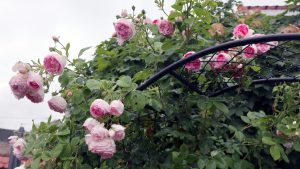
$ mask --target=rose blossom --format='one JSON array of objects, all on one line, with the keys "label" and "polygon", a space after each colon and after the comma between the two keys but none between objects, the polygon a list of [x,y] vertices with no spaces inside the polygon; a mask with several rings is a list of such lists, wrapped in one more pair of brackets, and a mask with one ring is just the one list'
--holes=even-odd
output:
[{"label": "rose blossom", "polygon": [[90,145],[92,141],[92,137],[91,134],[87,134],[86,136],[85,134],[85,141],[87,145]]},{"label": "rose blossom", "polygon": [[116,124],[112,124],[111,126],[111,130],[110,128],[109,133],[110,137],[117,141],[123,140],[125,136],[125,127],[124,127],[121,125]]},{"label": "rose blossom", "polygon": [[11,145],[12,145],[17,141],[18,137],[19,136],[12,136],[8,137],[8,138],[10,146]]},{"label": "rose blossom", "polygon": [[91,115],[95,118],[102,117],[107,113],[108,113],[109,109],[109,104],[105,101],[101,99],[95,99],[97,100],[93,101],[90,107],[90,111]]},{"label": "rose blossom", "polygon": [[[185,67],[184,65],[185,69],[189,70],[190,71],[196,71],[200,70],[202,63],[200,58],[198,58],[194,60],[186,64],[185,63]],[[189,51],[191,52],[187,52],[183,57],[184,58],[186,58],[194,54],[195,52],[193,51]]]},{"label": "rose blossom", "polygon": [[161,20],[162,19],[156,19],[152,21],[152,24],[155,25],[159,25],[159,24]]},{"label": "rose blossom", "polygon": [[93,127],[91,131],[91,134],[93,141],[98,141],[102,140],[107,137],[109,136],[108,130],[106,128],[105,129],[103,125],[97,125]]},{"label": "rose blossom", "polygon": [[86,119],[83,125],[83,126],[86,130],[91,131],[93,127],[94,127],[98,125],[101,125],[99,124],[101,123],[96,120],[92,118],[87,118],[89,119]]},{"label": "rose blossom", "polygon": [[44,59],[43,63],[46,71],[53,74],[58,75],[62,74],[63,71],[66,64],[66,57],[59,55],[55,53],[51,53],[47,55]]},{"label": "rose blossom", "polygon": [[53,96],[48,102],[49,108],[54,111],[62,113],[66,110],[67,106],[67,103],[65,99],[59,96]]},{"label": "rose blossom", "polygon": [[[267,43],[259,43],[255,44],[257,48],[257,53],[260,54],[266,53],[266,52],[270,50],[271,46]],[[264,34],[255,34],[251,37],[255,37],[264,36]]]},{"label": "rose blossom", "polygon": [[13,152],[15,156],[19,159],[22,158],[25,148],[26,143],[24,139],[20,138],[13,144]]},{"label": "rose blossom", "polygon": [[26,94],[26,96],[30,101],[34,103],[38,103],[43,102],[44,98],[44,91],[42,87],[41,89],[40,89],[37,91],[31,91]]},{"label": "rose blossom", "polygon": [[29,72],[27,82],[28,88],[32,91],[37,91],[42,88],[43,84],[43,78],[37,73],[33,72]]},{"label": "rose blossom", "polygon": [[26,94],[28,90],[27,81],[28,75],[26,74],[20,74],[20,73],[16,75],[11,78],[9,82],[10,87],[14,95],[17,99],[19,99],[23,98]]},{"label": "rose blossom", "polygon": [[173,33],[174,32],[173,23],[167,20],[161,20],[160,22],[159,20],[158,27],[159,31],[162,35],[167,36],[171,36]]},{"label": "rose blossom", "polygon": [[233,31],[234,38],[240,39],[241,38],[246,38],[248,36],[249,30],[249,26],[245,24],[240,24],[236,26]]},{"label": "rose blossom", "polygon": [[29,64],[21,62],[22,61],[18,61],[13,67],[12,69],[14,72],[18,72],[24,74],[26,74],[30,69],[31,68]]},{"label": "rose blossom", "polygon": [[109,112],[110,114],[118,117],[119,116],[123,113],[124,109],[124,104],[119,100],[114,100],[110,103]]},{"label": "rose blossom", "polygon": [[246,58],[253,58],[257,52],[257,49],[256,45],[249,45],[251,46],[247,46],[245,47],[243,52]]},{"label": "rose blossom", "polygon": [[214,56],[213,57],[211,60],[210,65],[212,69],[222,69],[231,59],[230,55],[222,52]]},{"label": "rose blossom", "polygon": [[88,145],[89,150],[93,153],[99,154],[103,160],[104,159],[111,158],[116,151],[116,146],[114,140],[108,137],[100,141],[90,141]]},{"label": "rose blossom", "polygon": [[135,32],[135,28],[134,24],[130,21],[126,19],[122,18],[115,23],[114,24],[115,32],[116,30],[118,44],[121,45],[125,42],[124,41],[131,39],[134,36]]}]

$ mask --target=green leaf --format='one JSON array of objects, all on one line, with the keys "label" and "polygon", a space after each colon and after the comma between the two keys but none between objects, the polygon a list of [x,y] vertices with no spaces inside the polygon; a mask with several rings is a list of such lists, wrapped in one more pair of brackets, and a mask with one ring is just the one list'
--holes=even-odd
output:
[{"label": "green leaf", "polygon": [[94,79],[90,79],[86,81],[86,85],[88,89],[89,88],[92,92],[92,90],[99,90],[100,88],[100,81]]},{"label": "green leaf", "polygon": [[197,167],[198,165],[199,169],[203,169],[205,167],[206,163],[206,161],[202,159],[199,159],[197,163]]},{"label": "green leaf", "polygon": [[59,156],[63,149],[63,144],[58,144],[51,150],[50,154],[52,158],[55,158]]},{"label": "green leaf", "polygon": [[280,159],[280,147],[278,145],[274,145],[270,147],[270,153],[272,157],[275,161]]},{"label": "green leaf", "polygon": [[300,140],[296,140],[298,141],[294,142],[293,147],[296,151],[300,152]]},{"label": "green leaf", "polygon": [[229,109],[228,108],[224,103],[218,102],[214,102],[213,104],[215,105],[217,109],[225,113],[225,114],[229,113]]},{"label": "green leaf", "polygon": [[250,124],[250,119],[246,116],[241,116],[242,121],[244,121],[246,123]]},{"label": "green leaf", "polygon": [[213,160],[211,160],[207,163],[206,168],[207,169],[216,169],[216,162]]},{"label": "green leaf", "polygon": [[31,165],[31,169],[38,169],[39,167],[39,166],[41,159],[39,158],[35,159],[34,159],[31,164],[30,167]]},{"label": "green leaf", "polygon": [[274,145],[277,143],[270,137],[263,137],[262,140],[263,143],[269,145]]},{"label": "green leaf", "polygon": [[98,58],[97,59],[97,63],[98,67],[97,65],[97,70],[101,72],[108,68],[111,64],[111,62],[107,59],[109,58],[104,58],[100,57]]},{"label": "green leaf", "polygon": [[82,48],[79,52],[78,57],[80,57],[84,52],[92,47],[93,46],[89,46],[89,47]]},{"label": "green leaf", "polygon": [[66,48],[66,56],[68,56],[69,55],[70,43],[67,43]]},{"label": "green leaf", "polygon": [[70,130],[67,128],[61,131],[58,131],[56,135],[61,136],[69,135],[70,134]]},{"label": "green leaf", "polygon": [[132,82],[131,77],[127,76],[123,76],[116,82],[118,86],[126,88],[128,88],[132,86]]}]

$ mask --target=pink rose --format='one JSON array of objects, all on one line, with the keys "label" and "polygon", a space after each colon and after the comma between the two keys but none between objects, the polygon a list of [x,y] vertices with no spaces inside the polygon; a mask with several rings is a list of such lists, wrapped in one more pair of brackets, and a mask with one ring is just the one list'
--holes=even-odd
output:
[{"label": "pink rose", "polygon": [[26,94],[26,96],[30,101],[34,103],[38,103],[43,102],[44,98],[44,91],[42,87],[41,89],[40,89],[37,91],[31,91]]},{"label": "pink rose", "polygon": [[98,125],[101,125],[99,124],[101,123],[96,120],[92,118],[87,118],[89,119],[86,119],[83,125],[83,126],[86,130],[90,132],[92,129],[94,127]]},{"label": "pink rose", "polygon": [[216,55],[211,59],[210,65],[212,69],[222,69],[231,59],[230,55],[225,53],[220,53]]},{"label": "pink rose", "polygon": [[105,101],[101,99],[95,99],[97,100],[93,101],[90,107],[90,111],[91,115],[95,118],[102,117],[107,113],[109,112],[109,104]]},{"label": "pink rose", "polygon": [[66,110],[67,106],[67,103],[65,99],[59,96],[54,96],[48,101],[48,105],[51,110],[62,113]]},{"label": "pink rose", "polygon": [[43,78],[37,73],[33,72],[29,72],[27,82],[28,88],[32,91],[37,91],[43,87]]},{"label": "pink rose", "polygon": [[117,141],[123,140],[125,136],[125,127],[124,127],[121,125],[116,124],[112,124],[111,126],[111,130],[110,128],[109,133],[110,137]]},{"label": "pink rose", "polygon": [[89,150],[93,153],[99,154],[103,159],[111,158],[116,151],[116,146],[114,140],[108,137],[100,141],[87,140],[90,141],[88,145]]},{"label": "pink rose", "polygon": [[43,60],[44,66],[46,71],[53,74],[58,75],[62,74],[63,71],[66,64],[66,58],[63,56],[59,55],[55,53],[51,53],[47,55],[44,59],[44,62]]},{"label": "pink rose", "polygon": [[[266,53],[266,52],[270,50],[271,46],[267,43],[259,43],[255,44],[257,48],[257,53],[260,54]],[[255,37],[264,36],[264,34],[255,34],[251,37]]]},{"label": "pink rose", "polygon": [[152,24],[155,25],[159,25],[159,24],[161,20],[162,19],[156,19],[152,21]]},{"label": "pink rose", "polygon": [[26,74],[31,68],[29,64],[21,62],[22,61],[18,61],[13,67],[12,69],[14,72],[18,72],[24,74]]},{"label": "pink rose", "polygon": [[240,24],[236,26],[233,31],[234,38],[240,39],[241,38],[246,38],[248,36],[249,30],[249,26],[245,24]]},{"label": "pink rose", "polygon": [[96,125],[98,126],[94,126],[91,131],[91,135],[93,140],[95,141],[99,141],[104,139],[105,138],[109,136],[108,130],[106,128],[105,129],[103,125]]},{"label": "pink rose", "polygon": [[124,104],[119,100],[114,100],[110,103],[109,112],[110,114],[118,117],[119,116],[123,113],[124,109]]},{"label": "pink rose", "polygon": [[252,58],[256,55],[254,54],[257,54],[257,49],[256,45],[249,45],[251,46],[246,46],[246,47],[243,52],[244,52],[245,57],[248,58]]},{"label": "pink rose", "polygon": [[22,158],[22,157],[24,153],[26,143],[24,139],[20,138],[13,144],[13,152],[15,156],[19,159]]},{"label": "pink rose", "polygon": [[14,76],[10,79],[9,84],[12,91],[14,95],[17,99],[19,99],[23,98],[26,94],[28,90],[27,81],[28,75],[26,74],[18,74]]},{"label": "pink rose", "polygon": [[[200,58],[199,58],[197,59],[196,59],[186,64],[185,63],[185,67],[184,65],[185,69],[189,70],[190,71],[199,71],[201,67],[202,63]],[[195,52],[193,51],[189,51],[191,52],[187,52],[183,57],[184,58],[186,58],[194,54]]]},{"label": "pink rose", "polygon": [[8,138],[10,146],[11,145],[12,145],[16,142],[19,137],[17,136],[12,136],[8,137]]},{"label": "pink rose", "polygon": [[173,33],[174,32],[173,23],[167,20],[161,20],[158,24],[158,28],[160,33],[165,36],[171,36]]},{"label": "pink rose", "polygon": [[85,134],[85,141],[87,145],[90,145],[91,144],[93,140],[92,139],[92,135],[91,134],[87,134],[86,136]]},{"label": "pink rose", "polygon": [[135,28],[134,24],[130,21],[126,19],[122,18],[120,19],[115,23],[114,22],[114,26],[117,36],[117,40],[120,46],[121,45],[122,45],[124,41],[131,39],[134,36],[135,32]]},{"label": "pink rose", "polygon": [[271,42],[266,43],[270,45],[270,48],[274,48],[279,45],[277,44],[280,42],[276,41],[269,41]]}]

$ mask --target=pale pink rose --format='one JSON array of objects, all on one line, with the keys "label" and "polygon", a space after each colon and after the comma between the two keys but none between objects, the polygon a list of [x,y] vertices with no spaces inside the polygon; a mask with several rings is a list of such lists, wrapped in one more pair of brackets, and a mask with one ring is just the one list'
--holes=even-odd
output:
[{"label": "pale pink rose", "polygon": [[10,146],[11,145],[12,145],[16,142],[19,137],[17,136],[12,136],[8,137],[8,138]]},{"label": "pale pink rose", "polygon": [[43,88],[42,88],[37,91],[29,91],[26,95],[26,96],[30,101],[34,103],[38,103],[43,102],[45,93],[44,92]]},{"label": "pale pink rose", "polygon": [[110,137],[117,141],[123,140],[125,136],[125,127],[124,127],[121,125],[116,124],[112,124],[111,126],[111,130],[110,128],[109,133]]},{"label": "pale pink rose", "polygon": [[118,117],[119,116],[123,113],[124,109],[124,104],[119,100],[114,100],[110,103],[109,112],[110,114]]},{"label": "pale pink rose", "polygon": [[211,60],[210,65],[212,69],[222,69],[231,59],[230,55],[225,53],[220,53],[214,56],[213,57]]},{"label": "pale pink rose", "polygon": [[249,30],[249,26],[245,24],[240,24],[236,26],[233,31],[234,38],[240,39],[241,38],[246,38],[248,36]]},{"label": "pale pink rose", "polygon": [[95,153],[101,155],[102,158],[106,159],[112,157],[113,155],[116,151],[116,146],[114,140],[108,137],[104,139],[99,141],[93,141],[91,138],[90,140],[88,139],[89,142],[88,147],[89,151],[92,151],[90,152]]},{"label": "pale pink rose", "polygon": [[13,67],[12,69],[14,72],[18,72],[24,74],[28,73],[31,68],[29,64],[21,62],[22,61],[18,61]]},{"label": "pale pink rose", "polygon": [[101,125],[99,124],[101,123],[96,120],[92,118],[87,118],[89,119],[86,119],[83,125],[83,126],[86,130],[90,132],[92,129],[94,127],[98,125]]},{"label": "pale pink rose", "polygon": [[13,168],[15,169],[26,169],[25,166],[25,164],[23,164],[18,167]]},{"label": "pale pink rose", "polygon": [[152,22],[151,18],[147,17],[145,18],[143,23],[146,24],[152,24]]},{"label": "pale pink rose", "polygon": [[27,82],[28,88],[32,91],[36,91],[40,90],[43,86],[43,78],[37,73],[33,72],[29,72]]},{"label": "pale pink rose", "polygon": [[134,36],[135,32],[135,28],[134,24],[130,21],[126,19],[122,18],[120,19],[115,23],[114,22],[114,27],[117,35],[117,39],[119,44],[123,44],[124,42],[125,41],[130,39]]},{"label": "pale pink rose", "polygon": [[270,48],[274,48],[279,45],[277,44],[280,42],[276,41],[269,41],[271,42],[266,43],[270,45]]},{"label": "pale pink rose", "polygon": [[152,24],[155,25],[159,25],[159,24],[161,20],[162,19],[156,19],[152,21]]},{"label": "pale pink rose", "polygon": [[128,15],[128,13],[126,9],[123,9],[121,12],[121,16],[122,18],[126,18]]},{"label": "pale pink rose", "polygon": [[43,63],[46,71],[53,74],[58,75],[62,74],[63,71],[66,64],[66,57],[59,55],[55,53],[51,53],[47,55],[44,59]]},{"label": "pale pink rose", "polygon": [[21,138],[19,138],[13,145],[13,154],[19,159],[23,157],[24,152],[26,144],[25,140]]},{"label": "pale pink rose", "polygon": [[[200,58],[198,58],[194,60],[186,64],[185,63],[185,67],[184,65],[185,69],[189,70],[190,71],[199,71],[201,67],[202,63]],[[184,58],[186,58],[194,54],[195,52],[193,51],[189,51],[191,52],[187,52],[183,57]]]},{"label": "pale pink rose", "polygon": [[91,131],[92,138],[94,141],[98,141],[102,140],[107,137],[109,136],[108,130],[106,128],[105,129],[103,125],[97,125],[93,127]]},{"label": "pale pink rose", "polygon": [[97,100],[93,101],[90,107],[90,111],[91,115],[95,118],[102,117],[107,113],[109,112],[109,104],[105,101],[101,99],[95,99]]},{"label": "pale pink rose", "polygon": [[[270,50],[271,46],[267,43],[259,43],[255,44],[257,48],[257,53],[260,54],[266,53],[266,52]],[[255,37],[264,36],[264,34],[255,34],[251,37]]]},{"label": "pale pink rose", "polygon": [[88,146],[92,143],[93,139],[92,141],[92,135],[91,134],[87,134],[86,136],[85,134],[85,141]]},{"label": "pale pink rose", "polygon": [[243,53],[244,51],[244,56],[247,58],[251,58],[255,57],[255,54],[257,54],[257,49],[256,45],[249,45],[251,46],[247,46],[245,47]]},{"label": "pale pink rose", "polygon": [[20,74],[20,73],[16,75],[11,78],[9,82],[10,87],[14,95],[17,99],[19,99],[23,98],[26,94],[28,90],[27,81],[28,75],[26,74]]},{"label": "pale pink rose", "polygon": [[167,20],[161,20],[158,24],[158,28],[160,33],[165,36],[171,36],[173,34],[174,30],[173,23]]},{"label": "pale pink rose", "polygon": [[51,110],[62,113],[66,110],[67,106],[67,102],[66,101],[63,97],[58,96],[54,96],[48,101],[48,105]]}]

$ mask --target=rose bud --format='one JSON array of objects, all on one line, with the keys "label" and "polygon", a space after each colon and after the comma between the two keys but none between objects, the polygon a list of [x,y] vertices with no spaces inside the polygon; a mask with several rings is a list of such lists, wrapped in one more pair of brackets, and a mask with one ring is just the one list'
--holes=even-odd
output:
[{"label": "rose bud", "polygon": [[54,111],[62,113],[66,110],[67,106],[67,103],[65,99],[59,96],[53,96],[48,102],[49,108]]},{"label": "rose bud", "polygon": [[109,112],[109,104],[105,101],[101,99],[95,99],[97,100],[93,101],[90,107],[90,111],[91,115],[95,118],[102,117],[107,113]]},{"label": "rose bud", "polygon": [[15,72],[20,72],[18,73],[24,74],[28,73],[31,68],[29,64],[21,62],[22,61],[18,61],[13,67],[12,70]]},{"label": "rose bud", "polygon": [[110,114],[118,117],[119,116],[123,113],[124,109],[124,104],[119,100],[114,100],[110,103],[109,112]]},{"label": "rose bud", "polygon": [[63,56],[59,55],[55,53],[51,53],[47,55],[44,59],[43,63],[46,71],[53,74],[58,75],[62,74],[63,71],[66,64],[66,58]]}]

